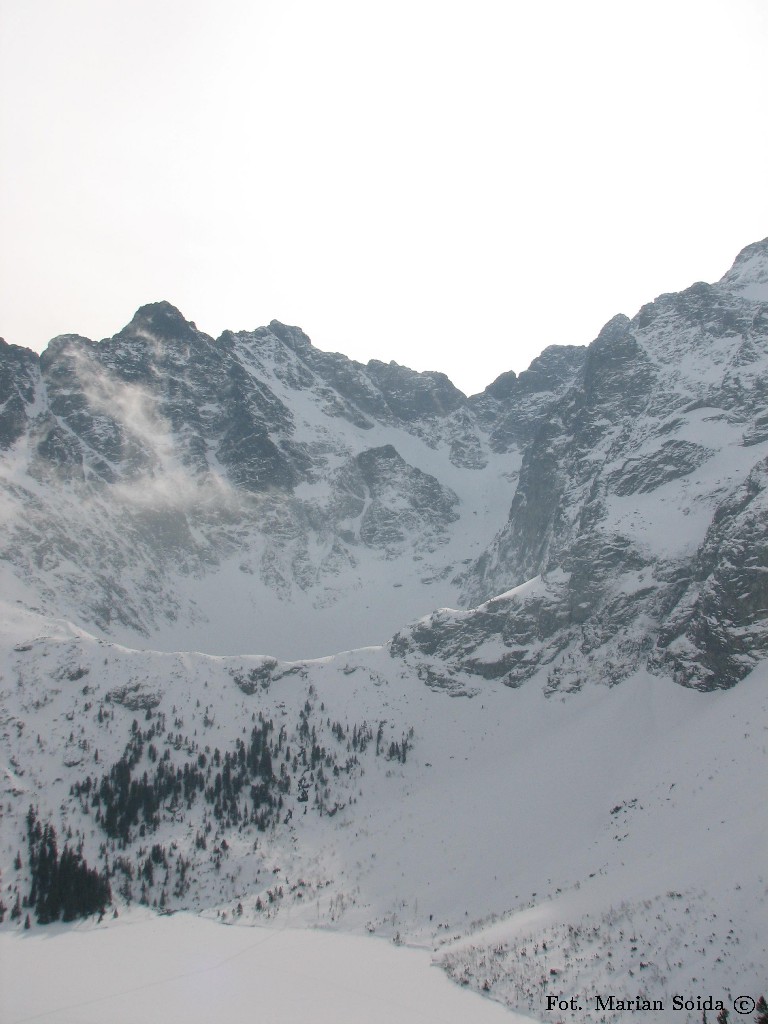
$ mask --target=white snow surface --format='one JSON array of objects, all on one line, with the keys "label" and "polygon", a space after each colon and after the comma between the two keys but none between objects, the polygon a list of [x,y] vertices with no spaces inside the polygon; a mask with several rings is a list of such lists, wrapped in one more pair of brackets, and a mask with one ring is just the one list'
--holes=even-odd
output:
[{"label": "white snow surface", "polygon": [[735,292],[748,300],[760,302],[768,302],[768,254],[764,244],[756,243],[744,250],[737,259],[732,267],[724,276],[719,283],[720,287]]},{"label": "white snow surface", "polygon": [[[83,389],[93,410],[106,410],[151,453],[151,468],[139,478],[122,479],[123,467],[112,465],[119,482],[102,492],[72,485],[52,487],[33,470],[37,452],[29,434],[24,436],[0,458],[0,521],[9,537],[17,526],[25,539],[9,543],[16,550],[28,544],[35,554],[21,569],[12,559],[0,559],[0,583],[4,596],[86,624],[89,629],[117,642],[167,651],[198,650],[213,654],[256,652],[283,658],[310,658],[386,641],[401,625],[441,605],[459,601],[458,573],[482,554],[506,519],[520,467],[520,452],[493,453],[484,438],[474,438],[482,450],[482,469],[455,465],[443,426],[422,436],[391,423],[376,423],[368,430],[326,410],[321,392],[287,386],[262,344],[259,361],[242,342],[238,349],[255,384],[267,386],[292,410],[295,444],[306,444],[315,454],[322,474],[315,482],[298,484],[294,495],[244,495],[230,484],[213,451],[207,451],[208,471],[202,478],[184,463],[184,437],[175,435],[150,394],[94,366],[82,366]],[[433,536],[409,537],[387,550],[360,542],[361,515],[345,522],[331,508],[335,475],[359,453],[391,444],[408,465],[434,477],[457,497],[455,521]],[[83,604],[94,575],[116,573],[131,605],[144,613],[141,628]],[[144,530],[153,521],[185,549],[178,565],[168,558],[160,580],[147,581],[154,571],[145,545],[123,554],[124,531]],[[50,521],[68,525],[74,544],[50,545]],[[106,554],[105,565],[84,564],[78,553],[99,546]],[[49,517],[38,524],[25,511],[31,507]],[[402,497],[393,491],[388,497],[395,508]],[[38,400],[29,415],[43,410]]]},{"label": "white snow surface", "polygon": [[131,1024],[209,1024],[213,1021],[248,1024],[255,1020],[295,1024],[389,1024],[394,1020],[408,1024],[500,1024],[526,1020],[451,984],[442,971],[431,969],[429,951],[394,947],[386,942],[354,936],[307,930],[225,927],[187,914],[159,917],[135,910],[98,926],[87,922],[68,928],[58,924],[17,938],[0,934],[0,1016],[5,1024],[45,1021],[54,1024]]},{"label": "white snow surface", "polygon": [[[464,436],[458,417],[442,434],[377,422],[370,431],[328,411],[325,390],[289,384],[296,359],[280,346],[258,353],[238,339],[248,370],[292,410],[296,443],[311,446],[322,470],[291,497],[237,495],[209,451],[209,475],[198,478],[183,464],[181,444],[140,393],[94,380],[90,401],[108,405],[151,449],[155,467],[146,478],[99,492],[68,485],[52,490],[30,470],[34,445],[23,437],[0,463],[0,517],[30,543],[22,561],[0,565],[0,894],[7,910],[0,928],[0,1019],[82,1024],[92,1021],[409,1021],[510,1020],[510,1012],[542,1021],[620,1020],[620,1013],[595,1013],[595,997],[662,999],[666,1009],[642,1014],[649,1024],[701,1021],[701,1011],[672,1012],[672,994],[728,1000],[768,990],[768,840],[765,827],[768,665],[762,664],[731,690],[698,693],[642,669],[613,688],[590,679],[588,656],[579,661],[579,692],[553,691],[546,664],[519,689],[450,669],[451,689],[427,688],[407,658],[393,658],[386,640],[409,621],[459,623],[471,619],[461,574],[503,534],[521,467],[520,451],[494,452],[486,432],[473,435],[482,457],[470,468],[451,461],[451,438]],[[717,507],[768,452],[768,441],[749,423],[717,405],[718,386],[732,373],[752,387],[766,369],[735,332],[703,338],[700,324],[682,329],[675,297],[660,297],[652,327],[634,333],[665,389],[647,411],[607,432],[587,456],[607,482],[599,531],[630,540],[649,565],[621,573],[610,583],[616,596],[641,592],[653,582],[653,563],[691,560],[701,545]],[[316,802],[301,802],[296,768],[278,820],[265,831],[215,821],[202,800],[163,807],[158,827],[120,847],[106,841],[91,804],[71,787],[104,776],[123,754],[133,731],[165,723],[153,741],[177,770],[214,750],[233,751],[261,715],[283,729],[296,756],[305,720],[341,769],[311,781]],[[119,918],[25,929],[7,913],[16,894],[28,892],[24,818],[30,804],[81,847],[90,866],[124,857],[134,873],[132,886],[112,878]],[[361,519],[335,519],[339,475],[361,451],[386,445],[455,494],[457,520],[388,548],[361,543]],[[146,514],[154,528],[187,530],[192,542],[159,573],[133,555],[121,532]],[[137,625],[83,614],[83,600],[106,558],[120,550],[114,583],[147,620]],[[748,249],[715,288],[745,304],[768,301],[768,257],[759,245]],[[545,596],[567,577],[553,568],[482,604],[480,612]],[[139,870],[155,842],[168,852],[169,867],[140,891]],[[363,724],[384,739],[351,757],[350,736]],[[509,652],[495,633],[473,652],[489,664]],[[580,1012],[547,1012],[547,997],[579,998]],[[576,523],[582,503],[576,482],[563,512]],[[408,758],[388,756],[389,747],[408,738]],[[145,743],[135,772],[155,770]],[[171,917],[151,913],[165,889]],[[696,468],[676,472],[670,449]],[[641,644],[642,622],[627,634]],[[32,413],[47,406],[39,389]],[[392,488],[392,508],[407,500]]]},{"label": "white snow surface", "polygon": [[[149,951],[169,927],[205,938],[199,960],[209,980],[231,978],[236,1009],[240,968],[212,968],[255,942],[275,978],[332,955],[334,937],[290,935],[271,941],[269,929],[325,928],[355,936],[352,955],[350,1011],[375,1021],[380,991],[410,990],[405,981],[377,987],[364,981],[391,939],[431,950],[454,979],[538,1020],[560,1019],[546,1010],[546,995],[562,993],[594,1001],[595,994],[642,990],[668,1002],[675,992],[729,996],[761,993],[767,956],[764,797],[755,780],[765,778],[768,667],[762,666],[733,690],[702,694],[641,672],[615,688],[593,685],[574,695],[546,697],[540,676],[516,691],[489,681],[472,700],[427,689],[380,646],[277,668],[283,677],[249,695],[236,686],[235,677],[264,666],[264,660],[136,651],[99,641],[76,628],[8,609],[2,669],[2,758],[5,769],[2,856],[4,887],[20,877],[10,862],[23,843],[24,815],[30,802],[83,840],[87,862],[98,863],[103,834],[70,791],[71,780],[96,775],[119,757],[137,712],[103,697],[126,687],[155,695],[173,727],[161,744],[178,766],[199,748],[230,748],[259,712],[285,726],[293,746],[299,711],[308,707],[321,744],[335,744],[325,722],[385,722],[385,742],[412,735],[406,763],[364,753],[357,773],[328,781],[335,814],[304,813],[295,788],[284,799],[292,818],[268,833],[215,829],[206,852],[196,851],[194,837],[203,828],[200,803],[165,816],[156,832],[129,845],[127,855],[139,865],[153,841],[190,860],[194,886],[171,905],[204,914],[210,924],[144,924],[134,932]],[[24,930],[7,918],[0,931],[9,950],[8,999],[19,1022],[55,1006],[40,993],[25,994],[25,956],[66,976],[53,1020],[91,1020],[80,1005],[66,1016],[75,992],[92,991],[90,959],[77,951],[97,926]],[[317,989],[323,970],[314,967],[305,979],[297,975],[290,1000],[314,994],[321,1014],[337,1008],[339,976]],[[146,974],[159,983],[140,998],[169,998],[183,986],[178,965]],[[427,954],[398,959],[430,986]],[[95,995],[124,992],[131,1007],[139,1006],[114,972]],[[104,950],[119,952],[122,932],[106,930]],[[217,869],[210,848],[226,837],[229,847]],[[93,1007],[120,1021],[120,1001]],[[701,1019],[667,1012],[647,1016],[654,1021]],[[401,1005],[406,1016],[422,1005],[415,993]],[[479,1021],[486,1003],[465,1013]],[[148,900],[157,899],[161,883],[157,878]],[[221,927],[232,921],[258,929]],[[126,899],[115,893],[122,917]]]}]

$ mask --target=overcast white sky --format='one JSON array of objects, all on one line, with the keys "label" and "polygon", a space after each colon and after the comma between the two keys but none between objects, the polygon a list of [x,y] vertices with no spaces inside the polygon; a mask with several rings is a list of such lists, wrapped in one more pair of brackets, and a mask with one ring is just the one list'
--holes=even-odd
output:
[{"label": "overcast white sky", "polygon": [[465,0],[0,0],[0,333],[10,342],[40,349],[56,334],[74,331],[97,339],[117,332],[141,304],[166,298],[207,333],[254,328],[274,318],[303,327],[319,348],[445,371],[463,391],[479,391],[505,369],[522,370],[548,343],[588,343],[615,312],[631,314],[658,294],[722,276],[741,247],[768,234],[768,4],[763,0]]}]

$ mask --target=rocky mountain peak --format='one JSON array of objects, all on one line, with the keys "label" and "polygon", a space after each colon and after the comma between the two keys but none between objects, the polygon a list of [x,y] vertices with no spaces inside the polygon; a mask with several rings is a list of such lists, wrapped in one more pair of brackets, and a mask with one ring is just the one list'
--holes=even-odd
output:
[{"label": "rocky mountain peak", "polygon": [[517,374],[510,370],[501,374],[490,384],[485,389],[480,397],[489,397],[501,400],[507,398],[513,393],[517,379]]},{"label": "rocky mountain peak", "polygon": [[589,346],[549,346],[522,374],[504,373],[482,394],[467,398],[444,376],[375,360],[365,364],[314,348],[300,329],[279,323],[210,340],[167,301],[143,306],[120,334],[99,344],[74,334],[55,338],[43,356],[0,343],[0,778],[3,800],[0,864],[10,917],[0,931],[22,931],[22,897],[39,922],[55,920],[65,881],[49,826],[110,883],[120,909],[204,910],[223,922],[348,927],[434,947],[455,978],[531,1017],[549,992],[636,992],[639,975],[661,996],[684,992],[759,992],[766,955],[760,778],[768,669],[768,305],[763,304],[768,248],[764,241],[744,250],[723,282],[661,296],[633,318],[614,316]]},{"label": "rocky mountain peak", "polygon": [[768,302],[768,237],[747,246],[739,253],[732,267],[719,282],[720,287],[737,293],[750,300],[764,302]]},{"label": "rocky mountain peak", "polygon": [[96,344],[93,340],[81,335],[68,333],[56,336],[49,341],[47,346],[40,355],[41,366],[44,368],[52,365],[58,360],[72,356],[78,352],[92,349]]},{"label": "rocky mountain peak", "polygon": [[[246,649],[277,656],[308,656],[386,639],[410,619],[441,605],[469,608],[450,627],[467,634],[464,646],[500,647],[482,670],[517,683],[551,662],[553,688],[569,662],[568,686],[623,677],[643,662],[693,687],[732,687],[768,646],[763,596],[749,558],[765,559],[756,538],[765,522],[764,461],[768,455],[768,323],[747,297],[765,278],[768,240],[745,248],[721,285],[696,284],[680,293],[662,295],[633,318],[613,316],[590,346],[549,346],[521,374],[505,373],[481,394],[468,399],[444,376],[374,359],[364,364],[314,347],[301,329],[275,321],[252,332],[225,332],[215,343],[167,301],[144,305],[117,336],[97,344],[74,334],[55,339],[41,358],[0,345],[0,441],[9,458],[0,483],[8,515],[0,541],[0,567],[45,597],[46,609],[130,643],[138,635],[175,649],[213,635],[216,653]],[[490,618],[470,610],[539,576],[543,584]],[[322,648],[289,646],[315,630],[323,609]],[[452,665],[458,675],[474,672],[469,654]],[[716,639],[708,624],[720,608],[725,618]],[[733,595],[752,594],[746,619]],[[441,651],[437,625],[425,649]],[[738,638],[749,627],[749,653]],[[444,649],[443,676],[452,663]],[[226,591],[231,602],[208,597]]]},{"label": "rocky mountain peak", "polygon": [[121,338],[141,338],[149,336],[157,340],[168,342],[194,342],[203,337],[193,322],[187,321],[181,312],[168,301],[160,301],[141,306],[136,312],[130,322],[116,337]]},{"label": "rocky mountain peak", "polygon": [[269,323],[268,332],[276,337],[294,351],[298,352],[302,352],[312,348],[312,343],[309,337],[299,327],[287,325],[274,319]]}]

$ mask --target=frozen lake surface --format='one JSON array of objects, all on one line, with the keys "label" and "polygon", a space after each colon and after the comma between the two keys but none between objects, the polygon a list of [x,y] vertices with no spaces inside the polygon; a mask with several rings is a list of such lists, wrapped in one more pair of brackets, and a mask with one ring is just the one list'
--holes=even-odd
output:
[{"label": "frozen lake surface", "polygon": [[36,1021],[52,1024],[115,1024],[205,1024],[222,1019],[231,1024],[250,1024],[258,1020],[292,1024],[392,1024],[466,1024],[511,1024],[525,1019],[455,985],[431,961],[430,951],[396,947],[380,939],[318,931],[227,926],[185,914],[162,918],[137,910],[102,924],[54,925],[15,935],[0,934],[0,1018],[7,1024]]}]

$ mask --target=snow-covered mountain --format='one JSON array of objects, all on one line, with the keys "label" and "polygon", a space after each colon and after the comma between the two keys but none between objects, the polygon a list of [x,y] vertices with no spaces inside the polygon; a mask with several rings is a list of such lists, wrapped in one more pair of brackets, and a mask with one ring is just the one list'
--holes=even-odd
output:
[{"label": "snow-covered mountain", "polygon": [[190,647],[218,653],[249,651],[292,657],[314,656],[385,639],[410,618],[460,598],[455,576],[485,549],[505,520],[517,468],[516,453],[493,447],[460,394],[442,374],[419,374],[393,364],[356,364],[345,357],[316,351],[301,331],[275,323],[254,333],[226,334],[214,343],[165,302],[141,308],[124,332],[98,345],[72,335],[54,340],[40,358],[25,350],[3,347],[3,543],[4,591],[49,613],[66,615],[108,637],[165,649]]},{"label": "snow-covered mountain", "polygon": [[165,302],[146,306],[111,340],[57,337],[42,355],[0,344],[0,560],[3,600],[0,694],[3,823],[0,859],[6,928],[20,928],[32,880],[28,853],[46,822],[95,869],[107,870],[115,901],[202,912],[230,922],[322,925],[433,945],[450,976],[538,1019],[549,1019],[545,996],[649,992],[649,998],[750,993],[766,987],[766,839],[758,780],[764,772],[768,627],[768,246],[768,239],[745,249],[721,282],[659,297],[631,319],[616,316],[587,348],[551,346],[522,375],[504,374],[479,395],[465,397],[444,376],[317,351],[299,329],[277,324],[212,340]]},{"label": "snow-covered mountain", "polygon": [[[521,375],[505,374],[478,396],[466,398],[444,376],[371,361],[367,366],[315,349],[300,330],[279,325],[211,340],[166,302],[144,307],[118,336],[96,344],[74,335],[56,338],[42,355],[3,345],[0,425],[3,592],[46,613],[70,618],[104,637],[165,650],[192,648],[221,654],[251,651],[281,657],[313,657],[385,640],[408,622],[443,606],[475,607],[536,578],[538,582],[513,598],[468,618],[430,621],[426,642],[452,670],[517,682],[547,663],[552,686],[573,688],[588,675],[617,680],[643,663],[702,688],[729,686],[744,676],[765,649],[765,460],[768,453],[768,242],[748,246],[720,282],[661,297],[630,319],[618,315],[587,348],[552,346]],[[423,654],[420,624],[399,646]],[[491,637],[500,642],[493,654],[476,652]]]}]

